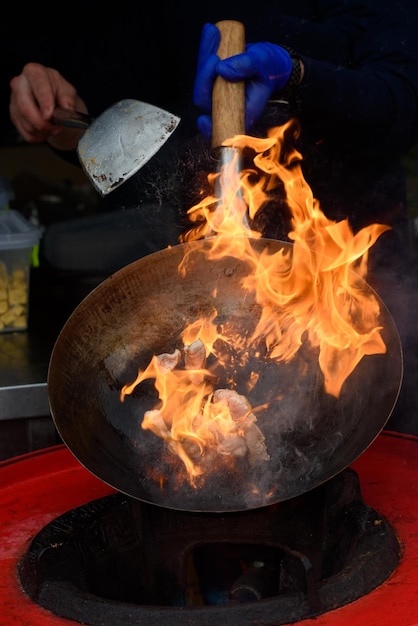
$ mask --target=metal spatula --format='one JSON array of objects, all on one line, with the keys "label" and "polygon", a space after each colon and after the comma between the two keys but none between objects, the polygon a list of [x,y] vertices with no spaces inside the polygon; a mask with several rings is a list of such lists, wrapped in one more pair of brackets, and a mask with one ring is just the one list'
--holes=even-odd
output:
[{"label": "metal spatula", "polygon": [[55,124],[69,127],[86,129],[78,144],[77,152],[81,165],[95,188],[102,196],[106,195],[121,185],[147,163],[169,138],[180,122],[180,118],[154,105],[131,99],[125,99],[114,104],[95,119],[77,111],[57,108],[52,119]]}]

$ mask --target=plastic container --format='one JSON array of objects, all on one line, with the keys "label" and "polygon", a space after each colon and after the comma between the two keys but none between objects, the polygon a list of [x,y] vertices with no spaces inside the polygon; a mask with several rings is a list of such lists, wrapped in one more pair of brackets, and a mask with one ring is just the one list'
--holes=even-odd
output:
[{"label": "plastic container", "polygon": [[12,202],[14,201],[15,197],[14,191],[12,187],[11,183],[7,178],[0,177],[0,209],[9,209]]},{"label": "plastic container", "polygon": [[39,245],[40,237],[40,231],[17,211],[13,210],[2,210],[0,214],[0,332],[6,332],[26,330],[28,325],[29,299],[30,267],[32,251],[35,246]]}]

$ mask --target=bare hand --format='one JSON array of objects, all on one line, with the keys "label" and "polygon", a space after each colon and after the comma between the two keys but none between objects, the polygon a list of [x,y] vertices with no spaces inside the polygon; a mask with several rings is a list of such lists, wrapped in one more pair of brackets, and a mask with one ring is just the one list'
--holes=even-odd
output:
[{"label": "bare hand", "polygon": [[80,135],[80,130],[61,127],[51,123],[51,117],[56,106],[60,106],[87,112],[87,108],[75,89],[57,70],[35,63],[29,63],[24,66],[21,74],[10,80],[11,96],[9,109],[12,122],[23,139],[29,143],[39,143],[47,141],[55,148],[65,150],[71,150],[76,148]]}]

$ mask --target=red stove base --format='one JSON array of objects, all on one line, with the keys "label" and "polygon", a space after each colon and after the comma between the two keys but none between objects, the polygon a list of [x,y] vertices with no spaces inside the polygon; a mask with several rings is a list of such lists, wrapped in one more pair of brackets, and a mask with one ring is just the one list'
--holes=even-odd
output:
[{"label": "red stove base", "polygon": [[[58,446],[0,463],[0,619],[2,626],[23,625],[38,626],[69,625],[77,622],[56,616],[30,600],[21,589],[17,575],[17,563],[28,547],[34,535],[55,518],[71,509],[114,492],[111,488],[93,476],[80,465],[65,446]],[[364,501],[387,519],[399,536],[403,552],[400,564],[389,578],[375,590],[350,604],[317,617],[296,622],[305,626],[346,626],[352,624],[363,626],[379,623],[379,626],[418,626],[418,438],[384,431],[351,467],[358,472]]]}]

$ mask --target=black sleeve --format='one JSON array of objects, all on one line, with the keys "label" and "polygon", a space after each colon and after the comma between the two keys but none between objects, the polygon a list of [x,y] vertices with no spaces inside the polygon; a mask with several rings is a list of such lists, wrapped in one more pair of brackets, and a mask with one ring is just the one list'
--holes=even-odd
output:
[{"label": "black sleeve", "polygon": [[328,0],[322,3],[323,13],[306,25],[307,32],[304,46],[301,37],[297,42],[305,68],[305,75],[301,85],[294,95],[293,110],[304,126],[309,128],[316,142],[326,138],[332,142],[345,142],[347,147],[355,150],[356,146],[363,154],[391,150],[401,153],[411,147],[418,137],[418,50],[416,42],[418,8],[411,7],[407,12],[402,1],[394,7],[386,2],[379,3],[335,2]]}]

